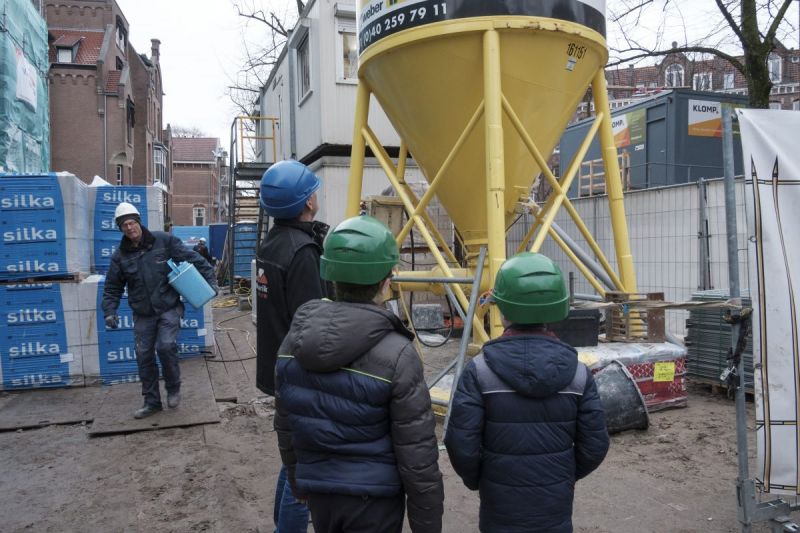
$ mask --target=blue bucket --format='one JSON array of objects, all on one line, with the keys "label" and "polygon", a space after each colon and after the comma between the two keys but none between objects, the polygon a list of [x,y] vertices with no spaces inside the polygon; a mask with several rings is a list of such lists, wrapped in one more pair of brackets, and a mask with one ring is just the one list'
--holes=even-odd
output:
[{"label": "blue bucket", "polygon": [[170,258],[167,262],[172,271],[168,275],[168,282],[178,293],[196,309],[200,309],[216,295],[214,290],[202,276],[193,264],[187,262],[183,262],[176,265]]}]

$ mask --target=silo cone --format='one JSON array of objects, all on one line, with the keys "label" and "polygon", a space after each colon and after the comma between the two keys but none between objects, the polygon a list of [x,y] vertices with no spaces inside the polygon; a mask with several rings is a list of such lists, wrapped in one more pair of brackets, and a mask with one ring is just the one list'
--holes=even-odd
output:
[{"label": "silo cone", "polygon": [[[611,129],[603,68],[608,56],[605,41],[605,0],[519,1],[452,0],[435,2],[424,0],[362,0],[358,2],[360,59],[359,80],[347,216],[358,214],[365,147],[370,146],[383,167],[445,275],[454,275],[446,261],[454,262],[443,242],[444,255],[434,249],[440,237],[430,223],[424,229],[424,205],[435,194],[449,214],[471,257],[477,257],[479,246],[488,246],[488,266],[483,288],[488,289],[506,255],[505,229],[513,220],[518,202],[527,200],[534,179],[542,173],[556,191],[540,209],[542,223],[530,249],[538,251],[563,200],[571,180],[566,173],[559,187],[545,163],[591,84],[598,116],[590,135],[600,132],[603,151],[621,276],[612,275],[617,290],[635,291],[635,280],[629,248],[616,150]],[[367,112],[371,95],[375,96],[399,134],[402,142],[399,164],[395,167],[368,126]],[[409,151],[431,185],[424,197],[417,199],[401,179]],[[478,318],[473,322],[478,340],[489,338]],[[491,337],[502,332],[498,316],[491,316]],[[458,286],[455,292],[466,310],[466,296]],[[411,223],[397,238],[401,243]],[[609,262],[602,257],[599,262],[610,270]]]}]

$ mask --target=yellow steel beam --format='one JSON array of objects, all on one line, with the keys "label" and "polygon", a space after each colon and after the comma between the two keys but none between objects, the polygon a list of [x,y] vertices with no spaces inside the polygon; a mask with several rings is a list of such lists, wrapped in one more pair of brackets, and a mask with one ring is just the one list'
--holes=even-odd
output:
[{"label": "yellow steel beam", "polygon": [[[447,257],[447,260],[454,264],[458,264],[458,260],[453,253],[450,246],[445,240],[443,236],[431,218],[427,211],[422,211],[419,215],[427,226],[434,237],[441,247]],[[401,181],[401,184],[411,200],[413,205],[418,206],[420,201],[415,193],[407,183]],[[402,241],[400,241],[398,236],[398,247],[402,247]],[[410,214],[408,219],[413,220]]]},{"label": "yellow steel beam", "polygon": [[408,153],[408,148],[405,140],[401,139],[399,150],[398,159],[398,163],[396,171],[396,176],[399,182],[405,184],[405,172],[407,163]]},{"label": "yellow steel beam", "polygon": [[509,105],[506,112],[514,115],[512,119],[520,130],[520,135],[553,189],[553,192],[546,205],[547,210],[539,232],[530,250],[535,252],[540,249],[560,207],[566,198],[567,192],[580,167],[580,163],[588,150],[591,142],[602,120],[602,113],[598,114],[597,118],[590,128],[587,137],[573,159],[560,183],[553,175],[540,152]]},{"label": "yellow steel beam", "polygon": [[[372,150],[390,182],[395,188],[408,213],[412,213],[414,209],[414,204],[401,183],[397,180],[395,167],[382,145],[378,141],[368,124],[362,128],[361,133],[366,143]],[[437,263],[447,277],[454,277],[452,271],[436,245],[434,239],[424,224],[420,216],[415,216],[414,220]],[[482,342],[486,342],[489,338],[484,329],[482,324],[476,317],[473,323],[474,332]],[[454,285],[453,290],[463,309],[468,309],[468,299],[460,286]]]},{"label": "yellow steel beam", "polygon": [[[405,170],[407,161],[408,151],[407,145],[403,139],[401,141],[398,158],[398,164],[395,173],[396,178],[412,201],[416,205],[415,214],[419,205],[419,200],[414,192],[405,180]],[[421,216],[430,229],[439,244],[445,252],[451,262],[458,263],[451,249],[426,211],[422,211]],[[397,235],[396,241],[399,248],[401,249],[405,236]],[[413,219],[409,213],[409,225]]]},{"label": "yellow steel beam", "polygon": [[637,292],[637,285],[633,260],[630,248],[629,238],[620,173],[617,149],[613,137],[604,69],[600,68],[595,75],[592,84],[592,90],[595,107],[599,116],[604,112],[605,118],[600,129],[600,144],[606,172],[605,178],[617,260],[619,266],[621,282],[626,292],[633,293]]},{"label": "yellow steel beam", "polygon": [[[603,113],[598,114],[582,143],[578,151],[573,158],[566,173],[560,183],[548,168],[543,158],[508,101],[504,98],[504,110],[536,161],[545,177],[553,188],[553,192],[537,215],[536,219],[523,240],[518,251],[525,249],[539,225],[543,223],[544,214],[552,214],[553,220],[558,208],[558,201],[562,202],[571,217],[604,268],[618,288],[622,289],[622,284],[606,257],[566,195],[570,184],[580,167],[580,163],[585,156],[602,122]],[[531,251],[538,251],[546,233],[541,231],[537,240],[540,244],[531,246]],[[548,226],[547,234],[553,234],[548,230],[552,224],[552,219]]]},{"label": "yellow steel beam", "polygon": [[[486,160],[488,263],[491,284],[494,284],[496,274],[506,258],[505,219],[505,179],[503,117],[503,99],[501,83],[501,67],[499,34],[495,29],[484,32],[483,41],[483,70]],[[499,310],[494,305],[490,312],[490,331],[492,338],[500,336],[503,331]]]},{"label": "yellow steel beam", "polygon": [[[549,230],[549,234],[554,241],[576,266],[586,279],[595,289],[600,296],[605,297],[606,291],[597,279],[583,262],[580,258],[578,258],[565,242],[552,227]],[[539,216],[539,213],[534,213],[534,216]]]},{"label": "yellow steel beam", "polygon": [[356,101],[353,138],[351,153],[351,164],[348,187],[347,203],[345,217],[358,216],[360,209],[366,143],[362,131],[368,124],[369,103],[371,92],[364,79],[359,79]]},{"label": "yellow steel beam", "polygon": [[442,164],[433,180],[431,180],[430,185],[428,189],[420,200],[413,213],[410,214],[409,219],[398,235],[398,242],[402,242],[408,234],[413,224],[410,217],[418,215],[424,211],[436,193],[443,178],[450,165],[460,151],[469,134],[473,131],[477,123],[483,114],[483,102],[481,102]]}]

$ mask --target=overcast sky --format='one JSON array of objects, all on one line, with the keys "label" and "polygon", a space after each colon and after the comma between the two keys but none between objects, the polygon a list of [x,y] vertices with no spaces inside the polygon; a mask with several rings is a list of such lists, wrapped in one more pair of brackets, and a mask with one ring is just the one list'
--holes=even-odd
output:
[{"label": "overcast sky", "polygon": [[[237,112],[224,91],[241,66],[245,39],[251,44],[267,38],[262,25],[258,23],[247,24],[245,19],[237,16],[232,0],[117,0],[130,25],[129,39],[138,53],[150,54],[150,38],[161,39],[161,61],[164,91],[164,127],[168,122],[174,126],[195,127],[212,137],[220,137],[223,148],[228,149],[230,125]],[[664,33],[663,42],[683,41],[683,22],[689,27],[698,26],[701,30],[708,22],[708,17],[687,7],[705,5],[705,9],[715,9],[713,0],[674,2],[685,7],[677,16],[673,11],[668,18],[659,7],[652,7],[646,20],[639,27],[648,27],[650,32],[660,26]],[[282,13],[290,12],[295,0],[241,0],[239,2],[260,5],[283,5]],[[786,16],[797,25],[798,11],[795,5]],[[614,42],[614,26],[609,24],[609,41]],[[797,47],[797,34],[786,46]],[[653,2],[655,6],[664,2]]]},{"label": "overcast sky", "polygon": [[[242,64],[243,36],[247,30],[244,19],[238,17],[231,0],[117,0],[129,24],[129,39],[138,53],[145,53],[150,57],[151,39],[156,37],[161,41],[160,54],[164,92],[164,128],[168,123],[174,126],[195,127],[212,137],[219,137],[224,148],[228,149],[230,126],[236,113],[224,91]],[[252,28],[249,34],[256,34]]]}]

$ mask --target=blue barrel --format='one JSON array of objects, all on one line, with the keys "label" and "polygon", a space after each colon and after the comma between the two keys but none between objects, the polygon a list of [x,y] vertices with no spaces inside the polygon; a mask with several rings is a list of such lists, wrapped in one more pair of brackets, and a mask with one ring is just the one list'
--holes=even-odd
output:
[{"label": "blue barrel", "polygon": [[234,228],[235,252],[233,260],[234,264],[234,276],[249,279],[252,260],[256,258],[257,230],[258,227],[256,223],[238,223]]},{"label": "blue barrel", "polygon": [[214,297],[216,294],[214,290],[202,276],[193,264],[187,262],[183,262],[176,265],[170,258],[167,262],[172,271],[168,275],[168,282],[181,296],[195,308],[199,309]]}]

